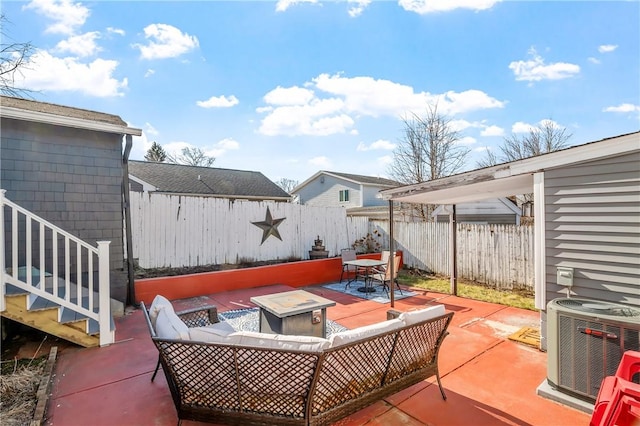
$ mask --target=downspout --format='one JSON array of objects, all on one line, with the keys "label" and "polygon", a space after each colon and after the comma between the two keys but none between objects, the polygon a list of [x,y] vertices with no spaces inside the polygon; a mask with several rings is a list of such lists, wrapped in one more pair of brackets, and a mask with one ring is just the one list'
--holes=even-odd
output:
[{"label": "downspout", "polygon": [[129,173],[128,172],[128,161],[132,146],[132,136],[128,134],[125,136],[126,142],[123,157],[123,172],[122,189],[124,200],[124,215],[126,232],[125,236],[126,242],[127,264],[128,279],[127,294],[127,299],[126,304],[132,307],[135,303],[134,267],[132,248],[131,216],[130,209]]},{"label": "downspout", "polygon": [[451,211],[450,216],[450,269],[451,273],[450,280],[450,291],[452,295],[457,296],[457,228],[456,205],[454,204]]},{"label": "downspout", "polygon": [[[389,203],[389,243],[390,257],[391,261],[389,263],[390,277],[394,277],[395,260],[394,235],[394,229],[393,206],[393,202],[390,198]],[[394,295],[395,291],[394,287],[394,283],[393,281],[389,283],[390,291],[390,304],[391,308],[394,308],[395,299]]]}]

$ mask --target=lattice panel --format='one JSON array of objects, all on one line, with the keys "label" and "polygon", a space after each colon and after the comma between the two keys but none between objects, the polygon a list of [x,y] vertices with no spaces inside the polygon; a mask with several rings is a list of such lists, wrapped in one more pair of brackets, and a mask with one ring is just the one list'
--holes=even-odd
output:
[{"label": "lattice panel", "polygon": [[355,345],[342,347],[337,350],[327,352],[323,362],[319,380],[316,386],[312,409],[314,413],[320,413],[348,401],[381,385],[383,380],[395,337],[395,333],[383,335],[369,340],[364,340]]},{"label": "lattice panel", "polygon": [[388,374],[386,378],[387,382],[391,382],[409,373],[434,365],[436,353],[437,342],[441,335],[448,325],[451,317],[447,316],[435,321],[418,326],[407,328],[399,332],[397,345],[392,358]]},{"label": "lattice panel", "polygon": [[207,308],[186,312],[178,313],[179,318],[190,328],[194,327],[198,327],[210,325],[212,323],[217,322],[217,308]]},{"label": "lattice panel", "polygon": [[158,342],[163,349],[162,354],[165,363],[169,368],[169,374],[173,377],[182,396],[181,404],[199,407],[216,406],[231,410],[240,410],[240,403],[238,397],[238,390],[235,372],[234,349],[230,347],[211,345],[174,342]]},{"label": "lattice panel", "polygon": [[305,403],[308,398],[316,366],[319,358],[319,354],[288,352],[269,350],[237,348],[238,379],[240,384],[240,395],[242,410],[246,412],[265,413],[288,417],[305,417]]}]

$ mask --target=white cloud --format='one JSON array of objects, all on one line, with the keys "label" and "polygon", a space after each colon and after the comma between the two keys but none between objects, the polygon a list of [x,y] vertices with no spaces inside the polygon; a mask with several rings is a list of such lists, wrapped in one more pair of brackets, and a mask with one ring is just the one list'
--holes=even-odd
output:
[{"label": "white cloud", "polygon": [[504,129],[498,126],[492,125],[491,126],[487,126],[480,132],[481,136],[503,136],[504,134]]},{"label": "white cloud", "polygon": [[491,151],[492,149],[492,148],[488,146],[484,146],[482,147],[478,147],[471,150],[474,152],[476,152],[483,153],[487,151]]},{"label": "white cloud", "polygon": [[512,130],[511,128],[512,133],[528,133],[535,128],[535,125],[528,124],[528,123],[521,122],[517,122],[512,125]]},{"label": "white cloud", "polygon": [[218,97],[212,96],[208,100],[204,101],[197,101],[196,104],[201,107],[206,108],[226,108],[231,107],[238,104],[239,100],[234,96],[227,97],[223,95]]},{"label": "white cloud", "polygon": [[199,46],[198,38],[182,32],[176,27],[166,24],[151,24],[144,28],[145,38],[149,40],[148,45],[133,44],[132,47],[140,49],[142,59],[163,59],[177,57],[194,49]]},{"label": "white cloud", "polygon": [[610,45],[602,45],[598,47],[598,51],[601,53],[607,53],[615,51],[617,49],[618,45],[612,45],[608,44]]},{"label": "white cloud", "polygon": [[399,6],[408,11],[420,14],[425,14],[437,12],[446,12],[461,8],[475,10],[485,10],[491,8],[502,0],[399,0],[398,2]]},{"label": "white cloud", "polygon": [[523,60],[511,62],[508,67],[513,71],[517,81],[528,81],[555,80],[569,78],[574,76],[580,72],[580,67],[574,64],[559,62],[546,65],[544,60],[533,47],[528,52],[531,57],[531,59],[525,61]]},{"label": "white cloud", "polygon": [[456,141],[456,144],[461,145],[471,145],[476,143],[477,142],[476,139],[470,136],[466,136]]},{"label": "white cloud", "polygon": [[331,167],[331,161],[325,156],[319,156],[313,158],[309,160],[308,161],[309,164],[319,168],[322,169],[330,169]]},{"label": "white cloud", "polygon": [[264,101],[269,104],[277,106],[298,105],[304,105],[310,102],[314,96],[314,91],[296,86],[288,88],[278,87],[267,93],[264,97]]},{"label": "white cloud", "polygon": [[603,109],[603,112],[626,113],[640,111],[640,107],[639,105],[635,105],[628,103],[624,103],[617,106],[610,106]]},{"label": "white cloud", "polygon": [[81,35],[71,36],[67,39],[61,41],[56,45],[55,50],[60,52],[73,54],[82,57],[92,56],[101,50],[96,43],[96,39],[100,39],[100,32],[88,32]]},{"label": "white cloud", "polygon": [[77,29],[85,23],[90,14],[90,10],[78,2],[76,3],[69,0],[63,0],[59,1],[51,0],[33,0],[22,8],[24,9],[33,9],[37,13],[46,17],[54,22],[45,29],[46,33],[63,34],[74,34]]},{"label": "white cloud", "polygon": [[276,11],[279,12],[284,12],[290,7],[297,4],[306,3],[310,3],[314,4],[317,3],[317,0],[278,0],[276,4]]},{"label": "white cloud", "polygon": [[350,6],[348,10],[349,16],[354,17],[360,16],[363,12],[370,4],[372,0],[347,0],[347,2]]},{"label": "white cloud", "polygon": [[122,36],[126,35],[125,30],[118,28],[111,27],[107,27],[107,32],[110,33],[117,34]]},{"label": "white cloud", "polygon": [[16,81],[16,86],[32,90],[70,91],[79,92],[92,96],[100,97],[123,96],[122,89],[127,88],[128,82],[126,78],[120,81],[112,76],[119,62],[111,60],[97,59],[88,63],[80,63],[77,58],[58,58],[45,51],[39,50],[33,54]]},{"label": "white cloud", "polygon": [[397,118],[411,112],[423,114],[427,105],[438,105],[438,111],[444,114],[454,114],[491,108],[502,108],[505,103],[497,100],[478,90],[468,90],[460,93],[451,91],[440,95],[423,92],[415,92],[412,87],[385,80],[368,77],[345,77],[341,74],[330,75],[322,74],[305,84],[305,88],[295,86],[288,88],[278,87],[265,95],[264,100],[268,105],[256,108],[257,112],[266,114],[259,129],[260,133],[268,135],[325,135],[343,133],[357,134],[357,130],[353,128],[356,119],[365,116],[375,117],[386,116]]},{"label": "white cloud", "polygon": [[517,122],[513,124],[511,129],[512,133],[527,133],[538,128],[545,127],[550,127],[558,129],[562,129],[565,127],[552,120],[546,119],[542,119],[536,124],[532,124],[521,122]]},{"label": "white cloud", "polygon": [[393,150],[396,148],[396,144],[386,140],[381,139],[374,142],[367,146],[363,141],[359,143],[356,149],[358,151],[381,150]]},{"label": "white cloud", "polygon": [[216,158],[223,156],[227,151],[233,150],[237,150],[240,148],[240,144],[235,140],[231,138],[226,138],[216,143],[212,149],[203,148],[206,155],[215,157]]},{"label": "white cloud", "polygon": [[144,77],[145,78],[147,78],[154,74],[155,74],[155,70],[153,69],[149,69],[145,72]]},{"label": "white cloud", "polygon": [[159,134],[159,133],[155,127],[150,124],[151,123],[146,122],[144,132],[155,136]]},{"label": "white cloud", "polygon": [[320,100],[316,98],[306,105],[283,106],[272,109],[262,121],[259,132],[268,136],[285,135],[309,135],[324,136],[339,133],[344,133],[353,126],[354,120],[346,114],[341,112],[344,108],[344,103],[338,98]]},{"label": "white cloud", "polygon": [[601,62],[600,60],[594,57],[590,57],[589,56],[588,61],[594,64],[600,64]]}]

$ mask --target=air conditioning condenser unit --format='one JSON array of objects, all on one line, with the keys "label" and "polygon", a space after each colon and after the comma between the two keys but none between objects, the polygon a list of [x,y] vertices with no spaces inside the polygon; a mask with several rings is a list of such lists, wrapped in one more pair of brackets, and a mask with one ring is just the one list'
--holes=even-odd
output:
[{"label": "air conditioning condenser unit", "polygon": [[631,350],[640,351],[640,308],[622,304],[578,298],[559,298],[551,301],[547,307],[547,334],[548,338],[547,353],[548,359],[547,378],[550,385],[560,391],[593,402],[596,398],[603,378],[615,374],[624,351]]}]

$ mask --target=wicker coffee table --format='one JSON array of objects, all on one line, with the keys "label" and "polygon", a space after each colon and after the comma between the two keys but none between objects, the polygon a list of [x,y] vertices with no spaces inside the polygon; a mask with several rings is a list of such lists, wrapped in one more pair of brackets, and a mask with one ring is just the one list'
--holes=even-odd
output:
[{"label": "wicker coffee table", "polygon": [[262,296],[252,297],[250,301],[260,308],[259,327],[260,332],[273,334],[300,335],[326,337],[326,307],[335,306],[336,302],[302,290],[285,292]]}]

